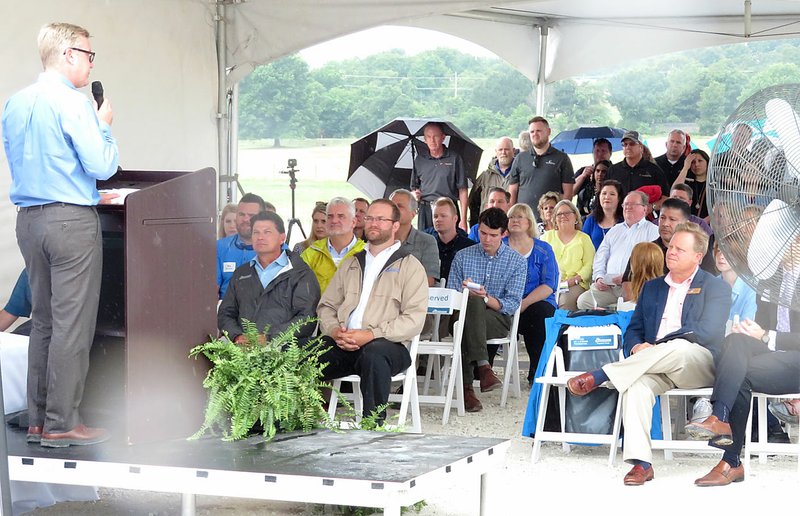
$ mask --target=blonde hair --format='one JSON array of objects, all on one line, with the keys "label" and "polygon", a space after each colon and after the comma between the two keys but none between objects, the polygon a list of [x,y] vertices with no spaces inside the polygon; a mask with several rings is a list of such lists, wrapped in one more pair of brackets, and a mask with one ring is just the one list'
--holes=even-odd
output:
[{"label": "blonde hair", "polygon": [[644,284],[648,281],[663,275],[664,269],[664,254],[660,247],[652,242],[642,242],[635,245],[632,251],[630,260],[631,268],[631,292],[633,301],[637,300]]},{"label": "blonde hair", "polygon": [[44,69],[46,69],[55,65],[58,61],[60,55],[62,55],[67,48],[77,45],[82,37],[88,38],[91,36],[87,30],[79,26],[67,23],[50,23],[41,28],[37,40],[40,57]]},{"label": "blonde hair", "polygon": [[520,215],[528,219],[529,225],[527,232],[528,236],[534,239],[539,238],[539,230],[532,210],[526,203],[519,203],[514,205],[508,210],[507,215],[509,218]]},{"label": "blonde hair", "polygon": [[694,237],[694,244],[693,251],[705,255],[708,250],[709,239],[707,234],[698,224],[690,222],[684,222],[679,224],[675,227],[673,236],[679,232],[692,234]]},{"label": "blonde hair", "polygon": [[434,207],[445,207],[445,206],[449,207],[453,215],[457,215],[458,213],[456,206],[452,199],[445,197],[439,197],[433,204]]},{"label": "blonde hair", "polygon": [[219,217],[218,238],[222,238],[226,237],[224,226],[224,220],[227,214],[231,213],[236,214],[238,209],[237,204],[230,203],[225,206],[222,210]]},{"label": "blonde hair", "polygon": [[[317,239],[314,235],[313,226],[313,218],[315,214],[320,214],[324,215],[327,220],[327,208],[331,203],[317,202],[314,207],[311,214],[312,222],[312,227],[307,238],[300,245],[305,249],[311,246]],[[331,202],[337,199],[341,199],[342,198],[335,197]]]}]

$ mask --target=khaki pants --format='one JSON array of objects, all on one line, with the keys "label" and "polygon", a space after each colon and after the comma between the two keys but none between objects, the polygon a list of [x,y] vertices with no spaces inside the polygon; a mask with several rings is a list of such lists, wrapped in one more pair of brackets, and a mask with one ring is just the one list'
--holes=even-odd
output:
[{"label": "khaki pants", "polygon": [[611,286],[608,290],[602,291],[596,288],[596,284],[592,283],[589,290],[580,295],[577,300],[577,308],[580,310],[589,310],[595,308],[595,303],[597,308],[615,307],[618,299],[622,294],[622,290],[620,286]]},{"label": "khaki pants", "polygon": [[625,431],[623,458],[627,463],[634,459],[652,462],[652,455],[650,435],[655,397],[673,388],[697,388],[713,386],[714,380],[714,362],[711,352],[701,346],[682,339],[675,339],[644,350],[622,361],[605,365],[603,369],[613,385],[622,395],[623,422]]}]

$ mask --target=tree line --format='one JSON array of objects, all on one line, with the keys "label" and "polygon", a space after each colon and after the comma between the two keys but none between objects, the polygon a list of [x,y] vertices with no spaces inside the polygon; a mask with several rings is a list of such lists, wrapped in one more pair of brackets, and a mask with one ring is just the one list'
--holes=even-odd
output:
[{"label": "tree line", "polygon": [[[499,58],[478,57],[442,47],[410,56],[398,49],[365,57],[330,62],[314,70],[297,54],[258,67],[240,83],[240,138],[245,139],[274,139],[277,145],[282,137],[329,138],[351,138],[363,136],[397,117],[441,117],[452,121],[470,137],[483,138],[518,134],[535,109],[534,83]],[[731,112],[748,96],[766,86],[800,81],[800,39],[764,41],[691,50],[643,60],[584,77],[559,81],[546,87],[545,112],[555,132],[581,125],[612,125],[649,133],[663,131],[665,126],[684,124],[703,135],[713,135]]]}]

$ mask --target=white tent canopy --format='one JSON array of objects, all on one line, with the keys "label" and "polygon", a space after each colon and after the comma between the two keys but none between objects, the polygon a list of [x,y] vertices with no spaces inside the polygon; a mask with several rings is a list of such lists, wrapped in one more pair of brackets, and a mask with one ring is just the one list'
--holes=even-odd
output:
[{"label": "white tent canopy", "polygon": [[[793,37],[800,17],[798,1],[752,0],[752,15],[745,15],[751,2],[730,0],[674,1],[599,0],[499,1],[439,0],[435,2],[412,0],[190,0],[35,0],[0,3],[0,17],[6,21],[0,52],[7,69],[0,87],[2,100],[34,80],[40,70],[35,41],[39,26],[52,21],[69,21],[86,27],[92,33],[93,47],[98,53],[92,79],[101,80],[116,112],[113,131],[119,142],[123,169],[194,169],[210,165],[227,172],[227,146],[226,93],[231,86],[259,65],[319,43],[360,30],[386,24],[432,28],[467,39],[486,47],[541,84],[631,59],[688,48],[729,43],[758,38]],[[8,201],[0,203],[0,252],[6,258],[0,269],[0,301],[5,298],[22,264],[14,238],[14,209]],[[8,199],[9,175],[5,160],[0,160],[0,197]],[[547,27],[548,38],[541,37],[541,27]]]}]

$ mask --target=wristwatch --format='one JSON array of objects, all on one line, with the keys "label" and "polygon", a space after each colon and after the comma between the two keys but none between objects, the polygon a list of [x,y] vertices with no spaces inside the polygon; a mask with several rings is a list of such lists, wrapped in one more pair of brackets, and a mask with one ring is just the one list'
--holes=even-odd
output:
[{"label": "wristwatch", "polygon": [[765,331],[760,340],[765,344],[769,345],[770,341],[770,336],[769,331]]},{"label": "wristwatch", "polygon": [[488,295],[483,297],[484,303],[488,305],[489,300],[489,296]]}]

